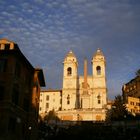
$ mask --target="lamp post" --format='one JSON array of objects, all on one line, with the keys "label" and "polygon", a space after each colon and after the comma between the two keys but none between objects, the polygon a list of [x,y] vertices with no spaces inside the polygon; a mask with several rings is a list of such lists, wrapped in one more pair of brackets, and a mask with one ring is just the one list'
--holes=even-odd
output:
[{"label": "lamp post", "polygon": [[18,134],[18,139],[22,138],[21,137],[21,118],[19,117],[17,117],[16,121],[18,125],[18,133],[17,136]]},{"label": "lamp post", "polygon": [[28,127],[29,135],[29,140],[31,139],[31,133],[32,127],[30,126]]},{"label": "lamp post", "polygon": [[126,135],[126,127],[127,129],[126,120],[126,115],[124,115],[124,131]]}]

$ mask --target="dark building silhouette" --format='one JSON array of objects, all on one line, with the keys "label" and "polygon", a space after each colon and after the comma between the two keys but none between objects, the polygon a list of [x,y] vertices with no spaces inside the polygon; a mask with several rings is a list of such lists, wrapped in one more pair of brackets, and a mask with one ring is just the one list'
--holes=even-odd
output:
[{"label": "dark building silhouette", "polygon": [[127,83],[123,85],[122,90],[125,101],[126,100],[128,96],[133,97],[140,98],[140,76],[136,76],[135,78],[131,80]]},{"label": "dark building silhouette", "polygon": [[38,114],[39,104],[40,88],[41,86],[45,86],[45,82],[43,73],[42,69],[38,68],[34,68],[26,58],[20,50],[17,44],[13,42],[6,39],[1,39],[0,42],[0,140],[36,140],[38,132],[37,128],[38,122]]}]

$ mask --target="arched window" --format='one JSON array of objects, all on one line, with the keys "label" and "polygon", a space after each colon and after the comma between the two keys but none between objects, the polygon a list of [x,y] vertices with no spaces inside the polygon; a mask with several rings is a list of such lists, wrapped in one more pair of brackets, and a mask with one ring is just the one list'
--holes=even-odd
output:
[{"label": "arched window", "polygon": [[68,94],[67,99],[67,104],[70,104],[70,96]]},{"label": "arched window", "polygon": [[97,75],[101,75],[101,67],[99,66],[96,67]]},{"label": "arched window", "polygon": [[72,73],[72,68],[70,67],[69,66],[67,70],[67,74],[69,77]]}]

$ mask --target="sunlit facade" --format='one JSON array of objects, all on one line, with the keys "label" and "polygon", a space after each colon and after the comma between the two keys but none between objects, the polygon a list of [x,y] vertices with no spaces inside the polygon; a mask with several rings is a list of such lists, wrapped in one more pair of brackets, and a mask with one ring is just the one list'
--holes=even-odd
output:
[{"label": "sunlit facade", "polygon": [[44,102],[50,105],[47,105],[48,109],[47,107],[43,106],[40,100],[40,113],[42,109],[43,110],[42,114],[47,110],[54,108],[57,114],[61,120],[70,120],[75,121],[79,120],[88,121],[101,121],[105,120],[106,115],[107,99],[107,92],[106,79],[105,68],[106,64],[104,55],[100,49],[98,49],[92,58],[92,75],[88,75],[88,71],[87,68],[88,68],[86,58],[84,61],[84,72],[83,76],[79,75],[78,74],[78,63],[77,59],[75,55],[72,51],[69,52],[64,59],[63,66],[64,64],[63,71],[63,78],[62,93],[61,95],[59,91],[57,96],[61,96],[56,101],[57,104],[59,102],[58,108],[56,110],[55,107],[55,103],[51,99],[50,102],[46,100],[46,96],[50,96],[50,100],[52,97],[54,92],[50,93],[49,92],[51,91],[42,91],[40,96],[44,96],[45,99],[42,99],[43,103]]},{"label": "sunlit facade", "polygon": [[128,111],[134,115],[139,114],[140,114],[140,76],[138,76],[136,77],[127,83],[123,85],[122,90],[124,101],[124,102],[126,105]]},{"label": "sunlit facade", "polygon": [[126,107],[128,111],[129,112],[133,115],[135,116],[136,115],[140,113],[140,98],[130,97],[128,97],[127,100]]},{"label": "sunlit facade", "polygon": [[9,140],[22,140],[37,139],[37,135],[38,133],[37,129],[38,119],[39,99],[40,95],[40,86],[45,86],[45,83],[42,69],[37,68],[33,68],[33,67],[22,53],[19,48],[17,44],[13,42],[6,39],[1,39],[0,42],[0,139]]},{"label": "sunlit facade", "polygon": [[49,111],[53,110],[56,111],[61,110],[62,106],[62,90],[55,90],[49,89],[51,90],[42,90],[40,94],[40,102],[39,113],[43,118]]}]

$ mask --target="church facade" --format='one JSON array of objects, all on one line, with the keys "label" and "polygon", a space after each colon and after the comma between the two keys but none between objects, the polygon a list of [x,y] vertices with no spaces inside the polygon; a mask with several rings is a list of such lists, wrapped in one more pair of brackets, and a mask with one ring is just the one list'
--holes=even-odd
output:
[{"label": "church facade", "polygon": [[[87,65],[87,61],[85,58],[84,63],[84,75],[82,76],[78,75],[78,63],[77,59],[75,55],[72,51],[69,52],[64,59],[63,65],[63,83],[62,88],[61,90],[57,90],[57,92],[53,90],[46,90],[41,92],[40,101],[40,111],[40,115],[48,112],[49,110],[54,109],[61,120],[67,120],[78,121],[76,120],[85,121],[101,121],[105,120],[106,116],[107,98],[107,91],[106,78],[105,69],[106,63],[105,58],[101,50],[97,49],[96,53],[93,55],[91,63],[92,65],[92,75],[88,75]],[[45,101],[48,96],[49,100]],[[54,98],[59,95],[60,96],[55,99]],[[56,108],[56,104],[57,102],[57,106]]]}]

